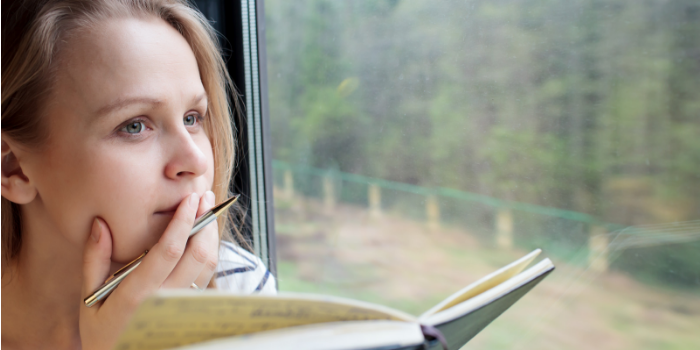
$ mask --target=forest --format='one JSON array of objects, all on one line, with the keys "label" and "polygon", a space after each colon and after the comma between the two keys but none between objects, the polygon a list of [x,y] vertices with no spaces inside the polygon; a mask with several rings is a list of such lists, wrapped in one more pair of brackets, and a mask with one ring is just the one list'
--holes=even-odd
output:
[{"label": "forest", "polygon": [[[700,3],[696,0],[539,0],[385,1],[265,0],[268,81],[273,159],[429,187],[444,187],[515,201],[585,213],[626,227],[700,220]],[[617,266],[621,269],[630,268],[639,255],[656,262],[637,272],[686,286],[700,286],[700,243],[696,242],[629,250]]]}]

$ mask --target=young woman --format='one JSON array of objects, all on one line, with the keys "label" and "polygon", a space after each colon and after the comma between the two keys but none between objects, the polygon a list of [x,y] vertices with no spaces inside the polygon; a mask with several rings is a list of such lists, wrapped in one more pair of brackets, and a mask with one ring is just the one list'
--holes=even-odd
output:
[{"label": "young woman", "polygon": [[[236,241],[226,236],[232,229],[225,216],[187,240],[195,218],[227,197],[233,169],[234,142],[226,88],[232,88],[211,29],[206,20],[183,0],[26,0],[2,6],[2,348],[7,349],[111,349],[134,310],[150,294],[161,288],[217,287],[245,292],[275,292],[275,282],[257,258],[230,242]],[[88,309],[81,301],[102,284],[107,276],[148,249],[142,264],[103,302]]]}]

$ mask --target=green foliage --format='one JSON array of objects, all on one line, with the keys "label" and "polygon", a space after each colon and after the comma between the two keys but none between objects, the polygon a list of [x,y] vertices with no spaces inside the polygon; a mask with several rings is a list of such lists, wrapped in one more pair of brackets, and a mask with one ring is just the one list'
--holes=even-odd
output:
[{"label": "green foliage", "polygon": [[[700,6],[696,0],[605,1],[601,0],[469,0],[453,2],[401,1],[266,0],[269,86],[274,158],[429,187],[446,187],[502,198],[581,212],[623,225],[638,225],[697,219],[700,209]],[[581,231],[562,236],[561,227],[530,218],[527,239],[559,242],[561,252],[584,241]],[[664,278],[666,270],[621,263],[618,268]],[[652,260],[668,261],[668,252],[651,249],[644,252]],[[691,254],[679,255],[678,261],[694,267],[698,259]]]},{"label": "green foliage", "polygon": [[563,191],[566,186],[566,180],[570,175],[567,170],[571,168],[566,155],[562,152],[565,144],[555,136],[523,130],[509,130],[498,126],[491,129],[487,137],[487,142],[478,150],[479,158],[489,166],[490,170],[489,175],[485,183],[497,193],[497,197],[518,201],[529,200],[545,195],[550,191]]},{"label": "green foliage", "polygon": [[634,272],[639,278],[650,283],[666,286],[670,285],[684,287],[690,290],[698,291],[700,286],[700,260],[698,256],[700,249],[700,242],[693,242],[685,244],[658,246],[628,249],[620,252],[620,257],[614,261],[614,267]]},{"label": "green foliage", "polygon": [[362,138],[362,129],[370,126],[348,100],[341,95],[336,87],[328,88],[311,88],[307,89],[301,100],[301,106],[306,113],[293,119],[291,125],[297,136],[296,140],[310,144],[311,164],[320,167],[331,167],[338,164],[349,166],[357,161],[357,155],[363,153],[364,140]]}]

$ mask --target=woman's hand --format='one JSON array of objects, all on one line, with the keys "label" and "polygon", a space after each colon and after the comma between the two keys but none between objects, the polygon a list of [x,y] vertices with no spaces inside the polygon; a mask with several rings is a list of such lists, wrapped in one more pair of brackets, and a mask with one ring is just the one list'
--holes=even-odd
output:
[{"label": "woman's hand", "polygon": [[[219,240],[217,222],[212,222],[188,241],[188,237],[196,218],[214,206],[214,194],[209,191],[200,199],[196,193],[184,199],[180,204],[167,228],[159,240],[144,258],[141,263],[111,294],[106,300],[88,309],[81,301],[80,312],[80,335],[83,349],[112,349],[136,309],[144,299],[160,288],[189,288],[193,282],[201,288],[206,288],[217,267]],[[83,299],[102,285],[108,276],[111,263],[112,238],[108,227],[103,220],[96,218],[92,226],[92,231],[84,250],[84,279],[82,293]]]}]

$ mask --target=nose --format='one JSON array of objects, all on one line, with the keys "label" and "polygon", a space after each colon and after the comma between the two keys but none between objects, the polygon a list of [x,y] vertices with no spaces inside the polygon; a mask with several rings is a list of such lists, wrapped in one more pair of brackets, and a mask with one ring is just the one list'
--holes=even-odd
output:
[{"label": "nose", "polygon": [[187,130],[177,130],[179,131],[170,137],[171,140],[164,145],[168,150],[169,158],[165,168],[165,176],[171,179],[175,180],[187,178],[195,178],[204,174],[207,169],[207,164],[205,155]]}]

